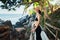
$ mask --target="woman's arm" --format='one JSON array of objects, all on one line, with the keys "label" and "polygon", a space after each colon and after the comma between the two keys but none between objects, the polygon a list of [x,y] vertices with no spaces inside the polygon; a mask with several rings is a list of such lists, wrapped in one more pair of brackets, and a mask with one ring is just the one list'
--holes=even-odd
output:
[{"label": "woman's arm", "polygon": [[35,29],[37,29],[38,25],[39,27],[41,15],[38,13],[37,12],[37,17],[38,21],[35,22],[35,27],[36,25]]},{"label": "woman's arm", "polygon": [[37,14],[37,19],[39,20],[34,22],[34,28],[30,31],[34,32],[37,28],[39,26],[40,22],[41,15],[39,14]]}]

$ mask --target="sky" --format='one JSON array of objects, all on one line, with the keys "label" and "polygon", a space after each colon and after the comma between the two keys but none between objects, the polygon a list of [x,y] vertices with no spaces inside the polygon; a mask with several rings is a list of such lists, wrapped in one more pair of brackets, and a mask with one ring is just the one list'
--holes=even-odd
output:
[{"label": "sky", "polygon": [[23,13],[25,6],[20,5],[22,6],[18,8],[19,7],[14,8],[17,10],[13,11],[15,10],[8,11],[10,10],[0,8],[0,14],[18,14]]}]

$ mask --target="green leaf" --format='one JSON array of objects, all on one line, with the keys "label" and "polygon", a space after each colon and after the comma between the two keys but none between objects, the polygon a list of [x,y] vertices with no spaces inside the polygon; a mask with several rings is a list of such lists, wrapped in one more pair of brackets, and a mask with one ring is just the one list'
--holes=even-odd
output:
[{"label": "green leaf", "polygon": [[36,1],[33,5],[35,9],[37,6],[39,6],[39,3],[37,2]]},{"label": "green leaf", "polygon": [[29,2],[32,2],[32,0],[29,0]]}]

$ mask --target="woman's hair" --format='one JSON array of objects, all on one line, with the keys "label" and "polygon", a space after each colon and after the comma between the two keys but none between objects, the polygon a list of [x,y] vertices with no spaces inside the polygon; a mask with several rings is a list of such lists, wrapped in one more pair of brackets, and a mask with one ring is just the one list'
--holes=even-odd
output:
[{"label": "woman's hair", "polygon": [[[41,16],[42,15],[40,10],[38,10],[38,12]],[[35,21],[38,21],[37,17],[36,19],[35,17]]]},{"label": "woman's hair", "polygon": [[35,20],[36,21],[38,21],[37,17]]},{"label": "woman's hair", "polygon": [[40,10],[38,10],[38,12],[41,16],[42,15]]}]

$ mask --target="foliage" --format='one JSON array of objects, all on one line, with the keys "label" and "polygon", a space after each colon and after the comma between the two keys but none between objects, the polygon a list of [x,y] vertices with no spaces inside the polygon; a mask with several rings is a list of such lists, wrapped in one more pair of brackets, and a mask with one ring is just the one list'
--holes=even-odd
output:
[{"label": "foliage", "polygon": [[53,26],[54,25],[60,28],[59,25],[60,27],[60,8],[57,9],[57,10],[53,12],[54,13],[50,15],[53,22]]},{"label": "foliage", "polygon": [[[15,10],[15,7],[17,7],[21,5],[25,5],[27,7],[25,9],[29,7],[30,4],[34,2],[38,1],[40,0],[0,0],[4,5],[1,5],[0,7],[4,8],[2,9],[7,9],[11,10],[11,9]],[[16,6],[13,8],[11,7]]]},{"label": "foliage", "polygon": [[35,2],[33,5],[35,9],[38,5],[39,7],[39,2]]}]

